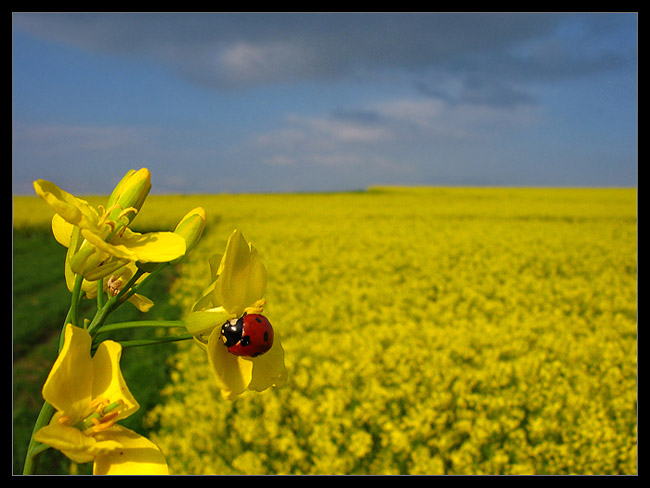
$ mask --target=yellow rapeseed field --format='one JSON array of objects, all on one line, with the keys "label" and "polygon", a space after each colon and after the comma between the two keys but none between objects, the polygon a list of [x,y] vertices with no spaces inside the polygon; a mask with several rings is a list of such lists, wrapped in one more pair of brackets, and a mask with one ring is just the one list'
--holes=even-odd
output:
[{"label": "yellow rapeseed field", "polygon": [[233,403],[221,399],[204,356],[192,343],[182,343],[173,358],[173,382],[164,389],[164,402],[148,414],[147,420],[157,431],[150,438],[161,447],[174,474],[637,474],[637,212],[636,189],[553,189],[373,188],[366,192],[335,194],[181,196],[150,196],[136,227],[172,227],[188,207],[203,205],[209,214],[205,236],[183,267],[173,290],[174,300],[187,311],[209,281],[208,256],[223,249],[230,232],[237,227],[258,250],[269,272],[265,313],[282,339],[289,378],[285,386],[261,393],[247,392]]}]

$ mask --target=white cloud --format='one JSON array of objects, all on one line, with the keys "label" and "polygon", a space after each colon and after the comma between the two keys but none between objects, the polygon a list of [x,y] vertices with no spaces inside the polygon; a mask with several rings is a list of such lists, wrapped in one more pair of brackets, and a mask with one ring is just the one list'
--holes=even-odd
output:
[{"label": "white cloud", "polygon": [[389,141],[394,137],[390,128],[385,126],[341,119],[334,117],[307,117],[291,115],[285,118],[288,126],[270,132],[257,135],[254,139],[254,144],[268,155],[263,159],[267,164],[275,166],[285,166],[297,164],[336,166],[355,164],[361,163],[363,159],[360,155],[360,150],[364,148]]},{"label": "white cloud", "polygon": [[388,128],[371,124],[333,118],[312,118],[310,119],[298,119],[297,122],[302,122],[307,130],[308,130],[317,137],[324,138],[333,143],[373,143],[392,139],[392,133]]},{"label": "white cloud", "polygon": [[519,105],[514,107],[490,105],[478,105],[470,103],[453,103],[439,99],[430,99],[410,98],[381,102],[372,107],[381,117],[390,123],[394,133],[399,133],[400,137],[404,137],[409,133],[415,136],[426,136],[438,139],[469,139],[476,140],[492,136],[498,131],[531,126],[542,122],[541,108],[535,106]]},{"label": "white cloud", "polygon": [[234,82],[257,83],[286,78],[287,74],[292,74],[300,70],[301,63],[304,58],[305,54],[299,47],[288,42],[255,43],[247,42],[235,42],[222,49],[217,58],[217,69],[222,72],[224,76]]},{"label": "white cloud", "polygon": [[325,168],[336,170],[355,168],[359,170],[363,168],[370,169],[380,167],[383,171],[391,167],[390,159],[382,155],[382,149],[394,143],[400,143],[394,130],[394,121],[366,120],[326,115],[318,117],[308,117],[292,115],[285,118],[285,126],[269,132],[257,135],[254,139],[254,149],[262,154],[261,159],[266,165],[274,167]]}]

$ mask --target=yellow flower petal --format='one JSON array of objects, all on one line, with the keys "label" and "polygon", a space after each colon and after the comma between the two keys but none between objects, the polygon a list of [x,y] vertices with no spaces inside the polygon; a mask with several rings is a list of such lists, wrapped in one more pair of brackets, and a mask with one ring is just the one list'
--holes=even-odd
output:
[{"label": "yellow flower petal", "polygon": [[94,381],[92,385],[92,399],[98,399],[107,398],[111,403],[120,401],[124,405],[120,409],[116,420],[128,417],[139,408],[139,405],[132,395],[125,382],[120,369],[120,360],[122,347],[119,343],[109,340],[101,342],[92,360],[94,368]]},{"label": "yellow flower petal", "polygon": [[72,291],[76,277],[71,265],[71,260],[79,249],[83,240],[80,233],[80,228],[69,223],[57,214],[54,214],[52,221],[52,230],[56,240],[61,244],[68,248],[66,253],[66,257],[64,265],[64,272],[67,288]]},{"label": "yellow flower petal", "polygon": [[61,415],[56,413],[50,424],[42,428],[36,433],[34,437],[36,441],[50,446],[62,452],[69,458],[77,463],[85,463],[93,461],[98,456],[120,448],[122,446],[113,440],[99,440],[95,437],[86,435],[77,428],[60,424],[58,421]]},{"label": "yellow flower petal", "polygon": [[186,247],[185,240],[183,237],[171,232],[151,232],[144,234],[140,234],[126,229],[125,233],[121,236],[117,236],[110,242],[118,248],[124,248],[129,250],[137,260],[144,263],[149,262],[167,262],[185,254]]},{"label": "yellow flower petal", "polygon": [[220,329],[215,328],[209,337],[207,349],[209,361],[223,397],[229,400],[234,400],[247,389],[262,391],[272,386],[281,386],[286,382],[287,372],[284,361],[284,351],[276,332],[273,347],[264,354],[254,358],[239,357],[229,353],[220,338]]},{"label": "yellow flower petal", "polygon": [[43,180],[35,180],[34,187],[37,195],[44,200],[64,219],[71,224],[97,232],[99,231],[97,224],[99,220],[99,215],[93,207],[89,205],[87,201],[77,198],[61,189],[53,183]]},{"label": "yellow flower petal", "polygon": [[146,313],[154,306],[154,302],[150,299],[145,296],[136,293],[131,296],[128,300],[128,302],[135,306],[140,312]]},{"label": "yellow flower petal", "polygon": [[85,330],[68,324],[65,330],[65,338],[64,345],[43,387],[43,396],[45,400],[54,406],[56,410],[65,412],[69,415],[79,414],[83,412],[90,403],[93,384],[94,370],[93,362],[90,355],[91,337]]},{"label": "yellow flower petal", "polygon": [[167,463],[160,449],[152,442],[146,438],[130,430],[120,426],[116,426],[96,436],[105,442],[112,441],[120,445],[120,448],[97,456],[93,468],[93,474],[100,475],[164,475],[169,474]]},{"label": "yellow flower petal", "polygon": [[83,237],[99,249],[115,257],[121,259],[146,263],[151,262],[167,262],[175,259],[185,253],[185,238],[171,232],[154,232],[142,234],[125,229],[124,235],[113,237],[110,243],[105,242],[100,236],[86,230],[82,230]]},{"label": "yellow flower petal", "polygon": [[93,457],[88,453],[96,441],[92,437],[85,435],[77,428],[59,424],[57,420],[53,419],[51,423],[41,428],[35,433],[34,438],[36,441],[50,446],[58,450],[63,451],[70,452],[69,458],[78,463],[84,463],[92,461]]},{"label": "yellow flower petal", "polygon": [[69,257],[72,253],[71,248],[69,248],[66,254],[66,259],[64,265],[64,275],[67,287],[69,291],[73,290],[76,278],[76,274],[72,270],[70,261]]},{"label": "yellow flower petal", "polygon": [[248,388],[257,391],[262,391],[272,386],[281,386],[286,382],[287,376],[287,372],[284,361],[284,351],[276,330],[274,333],[274,342],[272,348],[264,354],[250,360],[253,364],[252,377]]},{"label": "yellow flower petal", "polygon": [[60,244],[66,247],[70,247],[71,236],[75,226],[71,224],[64,219],[58,214],[54,214],[51,225],[54,237]]},{"label": "yellow flower petal", "polygon": [[252,378],[253,363],[229,353],[227,349],[221,340],[219,328],[215,328],[211,334],[208,341],[208,357],[218,385],[221,390],[223,397],[229,400],[234,400],[237,396],[245,391],[250,383]]},{"label": "yellow flower petal", "polygon": [[218,271],[219,277],[215,285],[215,295],[222,306],[235,316],[240,316],[246,307],[263,298],[267,280],[266,270],[253,246],[248,243],[238,229],[231,234],[226,247],[226,251],[223,257]]},{"label": "yellow flower petal", "polygon": [[210,269],[210,277],[213,282],[218,276],[219,270],[222,262],[223,254],[215,253],[208,258],[208,261]]}]

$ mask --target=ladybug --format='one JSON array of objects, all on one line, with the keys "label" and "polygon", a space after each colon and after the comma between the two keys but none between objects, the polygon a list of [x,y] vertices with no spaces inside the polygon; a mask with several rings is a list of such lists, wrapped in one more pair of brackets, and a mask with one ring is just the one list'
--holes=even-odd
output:
[{"label": "ladybug", "polygon": [[245,314],[241,318],[231,320],[222,325],[221,332],[221,338],[229,352],[237,356],[256,357],[268,351],[272,347],[274,336],[274,332],[272,326],[265,316],[258,314]]}]

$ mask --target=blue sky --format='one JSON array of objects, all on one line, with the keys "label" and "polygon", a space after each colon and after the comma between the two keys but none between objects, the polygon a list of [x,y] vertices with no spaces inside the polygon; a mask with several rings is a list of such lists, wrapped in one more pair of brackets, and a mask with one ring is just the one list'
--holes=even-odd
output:
[{"label": "blue sky", "polygon": [[386,184],[454,186],[637,186],[637,14],[504,14],[300,13],[132,14],[13,13],[13,192],[33,195],[32,180],[43,177],[76,194],[106,194],[129,168],[149,167],[152,172],[153,193],[209,193],[339,191]]}]

